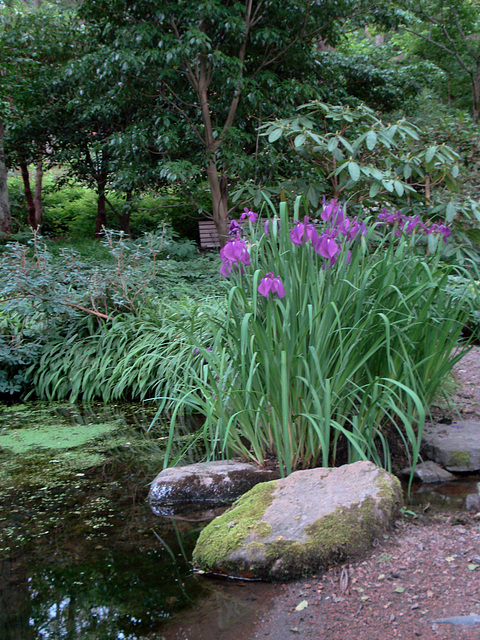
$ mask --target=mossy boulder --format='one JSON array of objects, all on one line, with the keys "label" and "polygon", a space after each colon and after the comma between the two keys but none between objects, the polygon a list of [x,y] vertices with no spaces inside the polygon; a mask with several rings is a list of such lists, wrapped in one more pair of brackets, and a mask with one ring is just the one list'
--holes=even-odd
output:
[{"label": "mossy boulder", "polygon": [[336,468],[321,468],[295,472],[286,478],[258,484],[239,499],[222,515],[211,522],[201,533],[193,554],[194,565],[203,571],[243,578],[254,578],[266,580],[287,580],[306,576],[345,558],[365,551],[394,522],[402,501],[402,491],[398,479],[371,463],[362,461]]}]

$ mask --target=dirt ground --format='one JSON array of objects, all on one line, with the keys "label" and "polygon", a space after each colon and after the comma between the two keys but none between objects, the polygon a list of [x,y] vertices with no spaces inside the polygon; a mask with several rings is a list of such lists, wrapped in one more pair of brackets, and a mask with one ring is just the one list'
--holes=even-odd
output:
[{"label": "dirt ground", "polygon": [[[456,511],[430,514],[428,510],[415,517],[406,513],[366,557],[332,568],[323,574],[304,580],[281,585],[272,585],[224,582],[219,588],[212,581],[212,596],[194,607],[188,614],[165,630],[164,640],[295,640],[416,640],[480,640],[480,515],[457,509]],[[457,364],[456,373],[460,385],[456,393],[455,401],[463,417],[480,418],[480,350],[475,348]]]}]

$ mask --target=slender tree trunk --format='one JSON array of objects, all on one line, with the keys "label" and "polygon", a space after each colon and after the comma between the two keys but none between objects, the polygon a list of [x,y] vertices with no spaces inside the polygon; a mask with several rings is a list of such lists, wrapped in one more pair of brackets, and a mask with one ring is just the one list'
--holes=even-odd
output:
[{"label": "slender tree trunk", "polygon": [[128,190],[126,194],[126,205],[121,216],[121,221],[120,219],[122,229],[125,234],[130,238],[132,237],[130,226],[130,221],[132,210],[132,205],[133,195],[131,190]]},{"label": "slender tree trunk", "polygon": [[221,248],[225,245],[228,240],[229,221],[228,214],[228,192],[226,175],[219,176],[217,167],[215,163],[211,162],[207,168],[207,174],[212,200],[213,217],[217,231]]},{"label": "slender tree trunk", "polygon": [[105,190],[107,179],[106,173],[101,173],[97,174],[96,178],[97,182],[97,211],[96,226],[95,233],[97,237],[102,234],[103,230],[107,226],[106,203]]},{"label": "slender tree trunk", "polygon": [[431,184],[430,177],[431,176],[427,175],[425,181],[425,195],[427,204],[430,204],[431,194]]},{"label": "slender tree trunk", "polygon": [[479,122],[480,104],[480,67],[477,67],[476,74],[472,78],[472,87],[473,109],[473,121],[476,126]]},{"label": "slender tree trunk", "polygon": [[0,237],[4,237],[12,232],[12,225],[8,192],[8,184],[7,180],[8,176],[7,171],[5,157],[3,139],[4,141],[4,125],[0,120]]},{"label": "slender tree trunk", "polygon": [[35,176],[36,180],[35,185],[34,201],[35,219],[35,226],[37,229],[42,225],[43,219],[42,194],[43,172],[43,154],[39,152],[36,165],[36,171]]},{"label": "slender tree trunk", "polygon": [[126,205],[122,208],[122,212],[119,212],[117,208],[113,205],[109,199],[105,197],[105,202],[110,208],[117,218],[123,231],[125,235],[131,238],[132,237],[130,227],[131,208],[132,192],[128,190],[127,194],[127,201]]},{"label": "slender tree trunk", "polygon": [[24,192],[26,200],[27,210],[27,220],[28,226],[33,229],[37,228],[36,224],[35,209],[34,198],[31,187],[29,174],[28,167],[27,163],[23,161],[19,163],[24,186]]}]

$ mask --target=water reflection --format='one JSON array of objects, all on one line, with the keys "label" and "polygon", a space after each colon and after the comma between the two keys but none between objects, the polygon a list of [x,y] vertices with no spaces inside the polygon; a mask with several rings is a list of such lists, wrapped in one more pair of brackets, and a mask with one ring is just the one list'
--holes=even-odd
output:
[{"label": "water reflection", "polygon": [[[161,640],[164,623],[205,591],[205,583],[193,576],[184,557],[189,557],[203,523],[179,521],[173,529],[171,522],[154,517],[145,500],[153,468],[160,469],[159,448],[144,432],[151,419],[151,412],[132,409],[121,413],[120,408],[59,406],[39,406],[4,412],[1,422],[8,423],[8,431],[51,421],[65,429],[69,424],[86,425],[115,420],[115,439],[94,442],[94,450],[102,455],[102,464],[79,469],[70,461],[68,466],[63,461],[76,457],[74,447],[61,455],[34,451],[19,455],[7,450],[0,451],[0,640],[142,640],[148,637]],[[159,545],[156,535],[165,542]],[[138,432],[132,434],[132,424]]]},{"label": "water reflection", "polygon": [[477,492],[477,485],[480,479],[479,474],[460,476],[449,482],[444,483],[422,484],[414,485],[413,490],[410,496],[406,498],[406,502],[413,508],[426,508],[434,510],[453,510],[464,511],[466,508],[466,499],[468,495]]}]

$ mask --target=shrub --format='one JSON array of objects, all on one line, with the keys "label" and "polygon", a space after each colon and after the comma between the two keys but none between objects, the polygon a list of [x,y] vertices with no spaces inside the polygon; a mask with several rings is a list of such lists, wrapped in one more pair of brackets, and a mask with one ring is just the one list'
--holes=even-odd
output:
[{"label": "shrub", "polygon": [[[103,244],[94,243],[96,262],[85,258],[76,250],[49,246],[37,235],[31,235],[27,243],[8,243],[0,257],[0,298],[2,305],[0,316],[0,394],[23,394],[36,376],[37,367],[40,361],[39,376],[45,369],[44,384],[37,384],[37,392],[46,397],[81,397],[85,392],[85,388],[64,382],[78,376],[87,361],[92,368],[103,365],[105,344],[110,343],[110,356],[115,359],[115,339],[119,339],[119,353],[125,353],[121,350],[122,334],[112,327],[112,340],[108,337],[114,318],[124,319],[123,330],[128,338],[136,338],[135,317],[144,318],[161,307],[159,296],[166,296],[171,302],[186,296],[204,298],[213,290],[219,278],[211,276],[215,260],[192,259],[195,279],[205,282],[202,289],[196,288],[190,278],[193,269],[187,263],[165,258],[171,254],[184,257],[193,254],[190,242],[177,243],[166,228],[165,233],[149,234],[136,242],[129,241],[120,233],[106,232]],[[92,397],[109,398],[108,386],[103,385],[91,390]],[[138,397],[137,389],[125,386],[118,397]],[[151,380],[144,380],[138,388],[155,387],[155,371]],[[56,384],[62,375],[67,376],[60,386]],[[78,348],[86,349],[84,359]],[[98,343],[100,352],[93,347]],[[154,335],[153,328],[147,335]]]},{"label": "shrub", "polygon": [[417,459],[426,411],[442,380],[465,351],[461,348],[452,355],[465,319],[461,304],[453,304],[445,288],[451,268],[442,266],[438,250],[434,256],[422,255],[416,247],[415,238],[426,233],[438,243],[450,233],[443,225],[424,229],[419,219],[383,213],[383,222],[348,220],[334,201],[324,208],[317,225],[307,219],[300,221],[300,200],[295,206],[296,225],[291,229],[284,203],[279,214],[269,219],[265,230],[252,212],[246,212],[248,231],[234,225],[235,237],[222,249],[223,274],[229,276],[226,317],[209,319],[212,342],[203,343],[190,336],[198,353],[190,356],[187,385],[177,387],[177,402],[162,401],[173,409],[170,438],[174,437],[176,416],[186,407],[204,415],[206,421],[194,440],[202,439],[209,457],[238,455],[261,464],[272,455],[278,459],[281,474],[320,463],[325,466],[336,464],[341,446],[348,460],[369,459],[389,469],[391,465],[389,434],[394,431],[415,465]]}]

